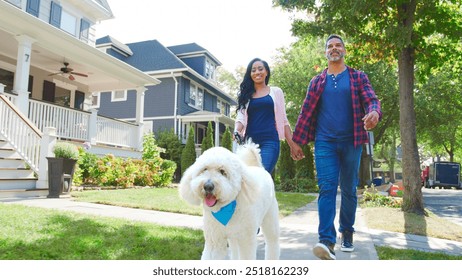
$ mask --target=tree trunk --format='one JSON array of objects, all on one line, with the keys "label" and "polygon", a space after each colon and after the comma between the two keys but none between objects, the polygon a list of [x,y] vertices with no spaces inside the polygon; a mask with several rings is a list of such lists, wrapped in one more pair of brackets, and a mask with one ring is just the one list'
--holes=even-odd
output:
[{"label": "tree trunk", "polygon": [[398,58],[399,76],[400,131],[402,144],[403,184],[404,189],[402,211],[424,215],[425,213],[421,188],[420,171],[420,163],[416,135],[416,120],[414,106],[414,97],[413,93],[414,83],[414,48],[411,46],[414,20],[414,15],[416,8],[416,0],[411,1],[398,7],[398,11],[399,23],[402,27],[404,43]]}]

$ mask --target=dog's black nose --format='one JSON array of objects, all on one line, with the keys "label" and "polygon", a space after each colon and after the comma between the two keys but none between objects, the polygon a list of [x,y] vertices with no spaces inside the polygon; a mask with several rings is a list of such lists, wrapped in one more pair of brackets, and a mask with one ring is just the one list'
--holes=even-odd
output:
[{"label": "dog's black nose", "polygon": [[209,193],[213,191],[214,189],[214,185],[212,181],[211,180],[207,180],[204,185],[204,187],[203,187],[206,192]]}]

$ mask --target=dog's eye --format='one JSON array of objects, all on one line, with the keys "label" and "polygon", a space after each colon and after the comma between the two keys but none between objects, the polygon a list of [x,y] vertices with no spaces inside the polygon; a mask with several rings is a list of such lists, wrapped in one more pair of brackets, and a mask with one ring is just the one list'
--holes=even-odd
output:
[{"label": "dog's eye", "polygon": [[219,172],[224,176],[226,176],[226,171],[224,169],[220,169]]}]

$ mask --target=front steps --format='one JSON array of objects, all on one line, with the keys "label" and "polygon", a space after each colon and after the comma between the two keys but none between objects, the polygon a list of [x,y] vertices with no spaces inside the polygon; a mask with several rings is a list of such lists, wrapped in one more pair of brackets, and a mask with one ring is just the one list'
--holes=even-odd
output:
[{"label": "front steps", "polygon": [[48,195],[48,189],[16,189],[14,190],[0,190],[0,199],[9,198],[24,198],[39,197],[43,197]]},{"label": "front steps", "polygon": [[20,157],[12,147],[4,140],[0,138],[0,198],[11,197],[29,197],[45,195],[48,193],[48,189],[36,189],[36,185],[37,179],[34,173]]}]

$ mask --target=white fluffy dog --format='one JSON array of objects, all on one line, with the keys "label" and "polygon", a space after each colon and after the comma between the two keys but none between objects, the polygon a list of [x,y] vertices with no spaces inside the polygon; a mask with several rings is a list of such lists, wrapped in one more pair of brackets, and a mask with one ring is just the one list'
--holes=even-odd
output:
[{"label": "white fluffy dog", "polygon": [[212,259],[217,260],[226,258],[228,243],[231,251],[231,259],[256,259],[257,249],[257,230],[261,227],[265,240],[265,259],[279,259],[279,214],[272,177],[262,166],[260,152],[256,144],[249,142],[239,147],[236,154],[222,147],[216,147],[208,149],[197,159],[195,163],[186,170],[180,182],[179,191],[181,198],[194,205],[203,204],[203,212],[205,245],[201,259]]}]

